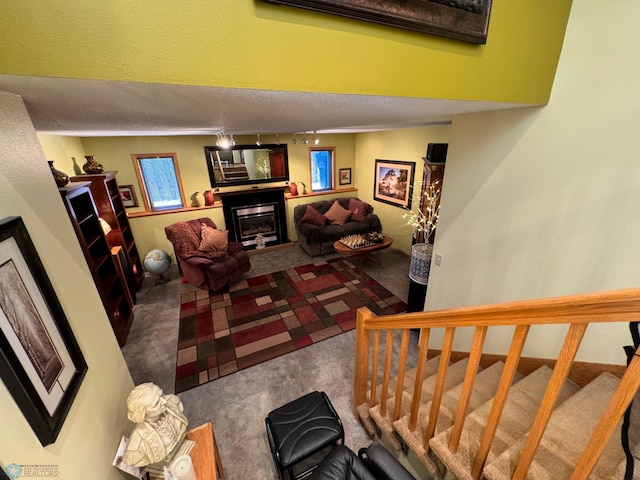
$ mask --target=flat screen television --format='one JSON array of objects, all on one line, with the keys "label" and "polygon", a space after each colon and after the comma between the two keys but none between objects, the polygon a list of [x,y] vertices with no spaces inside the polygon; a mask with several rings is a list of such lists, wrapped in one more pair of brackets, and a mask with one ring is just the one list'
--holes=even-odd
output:
[{"label": "flat screen television", "polygon": [[427,153],[425,158],[429,164],[433,164],[444,165],[446,161],[447,154],[448,148],[448,143],[429,143],[427,149]]}]

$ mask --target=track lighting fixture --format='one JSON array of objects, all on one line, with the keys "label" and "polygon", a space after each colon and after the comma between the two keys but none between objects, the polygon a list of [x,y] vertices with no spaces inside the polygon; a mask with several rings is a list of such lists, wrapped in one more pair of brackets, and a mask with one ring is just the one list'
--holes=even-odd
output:
[{"label": "track lighting fixture", "polygon": [[318,132],[314,131],[313,143],[314,145],[318,145],[320,142],[318,136],[317,138],[317,133]]},{"label": "track lighting fixture", "polygon": [[304,144],[308,144],[309,142],[306,135],[306,132],[304,132],[302,143]]},{"label": "track lighting fixture", "polygon": [[217,133],[217,139],[216,144],[219,148],[226,149],[230,148],[235,145],[235,140],[233,139],[233,135],[227,135],[223,132],[221,133]]},{"label": "track lighting fixture", "polygon": [[297,135],[295,132],[293,135],[292,142],[295,146],[298,142],[297,137]]},{"label": "track lighting fixture", "polygon": [[275,139],[276,144],[279,145],[280,145],[280,139],[279,134],[276,134]]},{"label": "track lighting fixture", "polygon": [[257,134],[257,139],[256,144],[257,146],[261,146],[262,145],[261,136],[260,134]]}]

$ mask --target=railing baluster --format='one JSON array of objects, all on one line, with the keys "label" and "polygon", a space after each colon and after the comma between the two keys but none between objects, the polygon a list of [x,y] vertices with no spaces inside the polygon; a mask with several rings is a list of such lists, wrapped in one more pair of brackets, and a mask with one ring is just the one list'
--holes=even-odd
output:
[{"label": "railing baluster", "polygon": [[588,478],[601,455],[609,439],[632,400],[640,384],[640,357],[637,350],[619,384],[595,429],[579,461],[575,468],[570,480],[583,480]]},{"label": "railing baluster", "polygon": [[458,448],[467,413],[470,400],[472,394],[485,340],[488,327],[477,327],[474,335],[467,369],[454,422],[449,444],[449,449],[452,453],[456,453]]},{"label": "railing baluster", "polygon": [[561,389],[568,375],[588,325],[587,323],[571,325],[567,334],[562,348],[559,354],[556,364],[534,421],[512,478],[516,480],[525,480],[529,468],[545,430]]},{"label": "railing baluster", "polygon": [[383,417],[386,416],[388,395],[389,382],[391,366],[392,355],[393,339],[393,330],[386,330],[386,354],[384,371],[382,388],[381,399],[380,413]]},{"label": "railing baluster", "polygon": [[438,371],[432,399],[432,403],[430,412],[428,425],[424,436],[423,445],[425,452],[429,452],[429,440],[433,437],[436,428],[441,400],[444,390],[444,386],[451,355],[455,331],[455,326],[446,328]]},{"label": "railing baluster", "polygon": [[403,396],[404,384],[404,380],[406,368],[406,362],[408,350],[409,337],[410,329],[403,329],[402,336],[398,369],[396,389],[394,403],[394,410],[392,420],[397,421],[400,417]]},{"label": "railing baluster", "polygon": [[370,343],[370,330],[366,329],[366,322],[372,318],[372,312],[367,308],[358,308],[356,318],[356,342],[355,361],[354,384],[354,414],[356,407],[366,402],[366,394],[368,379],[368,367]]},{"label": "railing baluster", "polygon": [[427,359],[430,331],[429,327],[421,330],[419,346],[418,362],[414,386],[414,390],[411,407],[411,411],[409,421],[409,431],[414,432],[416,428],[422,390],[422,386],[424,379],[424,370]]},{"label": "railing baluster", "polygon": [[481,441],[475,459],[471,474],[472,478],[476,480],[480,478],[483,469],[508,395],[519,361],[530,326],[528,325],[518,325],[515,330],[498,387]]},{"label": "railing baluster", "polygon": [[379,348],[380,334],[380,330],[375,330],[374,333],[373,356],[372,360],[371,383],[371,387],[369,399],[369,406],[370,408],[376,405],[377,402],[375,396],[376,396],[377,382],[378,366]]}]

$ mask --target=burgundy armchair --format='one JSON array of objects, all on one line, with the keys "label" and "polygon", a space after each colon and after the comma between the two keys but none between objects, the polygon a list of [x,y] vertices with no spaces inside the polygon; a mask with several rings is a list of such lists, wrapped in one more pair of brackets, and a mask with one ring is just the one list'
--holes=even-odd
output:
[{"label": "burgundy armchair", "polygon": [[183,275],[183,279],[194,286],[212,291],[216,291],[235,280],[250,269],[249,255],[243,248],[242,243],[228,242],[227,252],[214,252],[199,250],[202,224],[215,228],[215,223],[209,218],[198,218],[200,219],[178,222],[165,227],[166,236],[172,242],[178,265]]}]

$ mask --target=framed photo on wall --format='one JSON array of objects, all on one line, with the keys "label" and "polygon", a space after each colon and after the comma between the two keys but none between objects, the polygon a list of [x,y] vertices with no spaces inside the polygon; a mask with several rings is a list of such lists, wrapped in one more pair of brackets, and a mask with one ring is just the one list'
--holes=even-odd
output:
[{"label": "framed photo on wall", "polygon": [[339,169],[339,184],[342,185],[348,185],[352,183],[351,178],[351,168],[343,168]]},{"label": "framed photo on wall", "polygon": [[492,0],[414,0],[392,1],[368,0],[261,0],[270,3],[291,6],[399,28],[443,36],[476,44],[486,44],[488,29]]},{"label": "framed photo on wall", "polygon": [[0,221],[0,376],[43,446],[54,443],[87,371],[86,363],[65,315],[24,224],[21,217],[10,217]]},{"label": "framed photo on wall", "polygon": [[120,185],[118,186],[121,199],[125,208],[136,207],[138,206],[138,204],[133,185]]},{"label": "framed photo on wall", "polygon": [[374,189],[374,200],[376,200],[403,208],[411,209],[411,187],[414,181],[416,162],[410,162],[391,160],[385,160],[375,159],[375,166]]}]

